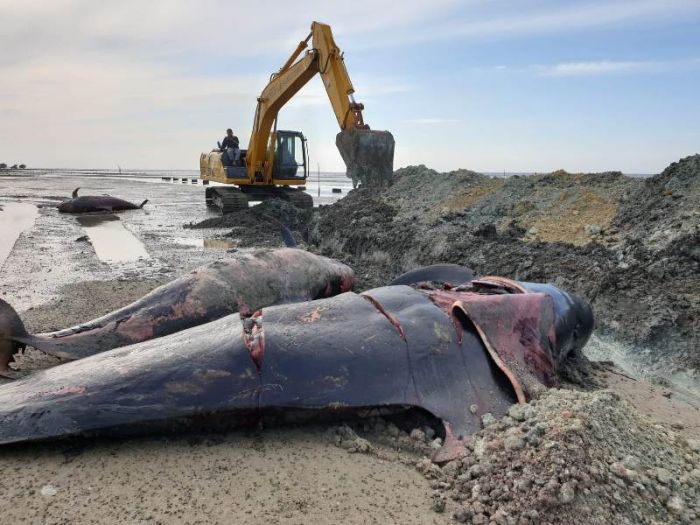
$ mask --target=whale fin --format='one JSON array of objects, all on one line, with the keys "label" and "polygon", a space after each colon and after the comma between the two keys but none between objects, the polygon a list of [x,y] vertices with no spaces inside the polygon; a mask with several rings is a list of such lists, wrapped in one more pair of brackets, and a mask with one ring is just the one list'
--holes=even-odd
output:
[{"label": "whale fin", "polygon": [[281,235],[286,247],[293,248],[297,247],[297,244],[291,231],[286,225],[280,223],[280,231]]},{"label": "whale fin", "polygon": [[77,187],[72,193],[72,198],[77,198],[78,196],[78,191],[80,188],[81,187]]},{"label": "whale fin", "polygon": [[411,285],[418,284],[422,282],[439,282],[457,285],[471,281],[475,278],[475,273],[471,268],[454,264],[435,264],[433,265],[417,268],[401,275],[389,283],[391,285]]},{"label": "whale fin", "polygon": [[11,360],[14,353],[19,349],[24,347],[24,343],[16,341],[17,337],[23,338],[28,336],[27,332],[21,319],[13,307],[0,298],[0,373],[8,371],[8,365]]},{"label": "whale fin", "polygon": [[143,208],[144,205],[150,201],[147,199],[145,200],[137,207],[142,208]]},{"label": "whale fin", "polygon": [[76,358],[61,351],[59,346],[50,338],[37,335],[32,335],[27,332],[21,319],[13,307],[5,301],[0,298],[0,376],[8,378],[14,378],[11,371],[8,366],[13,356],[18,350],[22,350],[28,346],[38,349],[48,354],[67,359],[74,359]]}]

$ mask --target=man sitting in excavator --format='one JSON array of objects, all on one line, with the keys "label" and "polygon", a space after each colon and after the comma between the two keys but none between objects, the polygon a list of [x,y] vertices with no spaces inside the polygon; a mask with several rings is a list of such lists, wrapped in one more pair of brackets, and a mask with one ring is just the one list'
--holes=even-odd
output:
[{"label": "man sitting in excavator", "polygon": [[238,166],[240,162],[241,152],[239,146],[239,141],[238,137],[234,135],[232,129],[226,129],[226,135],[220,145],[220,148],[229,162],[231,166]]}]

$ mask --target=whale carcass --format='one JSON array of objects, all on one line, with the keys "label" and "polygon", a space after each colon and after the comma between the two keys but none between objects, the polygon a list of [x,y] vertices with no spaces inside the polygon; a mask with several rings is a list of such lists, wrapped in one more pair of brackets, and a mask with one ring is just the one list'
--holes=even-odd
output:
[{"label": "whale carcass", "polygon": [[34,335],[27,333],[19,316],[9,304],[0,299],[0,372],[5,371],[13,353],[27,345],[65,359],[77,359],[115,348],[141,342],[202,324],[242,310],[244,314],[263,307],[286,302],[305,301],[327,297],[350,290],[354,281],[354,274],[351,268],[337,261],[299,249],[263,249],[236,253],[232,258],[208,264],[157,288],[142,298],[122,308],[77,326],[49,333]]},{"label": "whale carcass", "polygon": [[513,402],[525,402],[545,388],[558,385],[558,375],[570,355],[579,352],[592,332],[593,318],[589,304],[551,285],[521,283],[487,276],[458,286],[401,285],[382,287],[359,294],[348,292],[319,300],[273,306],[232,315],[173,334],[105,352],[49,369],[0,387],[0,443],[11,443],[187,421],[222,414],[227,421],[248,420],[251,414],[263,414],[266,410],[343,411],[376,407],[419,407],[443,421],[445,442],[432,459],[439,462],[458,457],[465,437],[479,429],[481,414],[504,415]]},{"label": "whale carcass", "polygon": [[58,211],[62,213],[70,213],[74,214],[96,212],[109,212],[140,209],[149,201],[147,199],[138,205],[125,200],[107,195],[95,196],[78,196],[78,190],[81,188],[76,188],[72,193],[72,198],[63,202],[58,205]]}]

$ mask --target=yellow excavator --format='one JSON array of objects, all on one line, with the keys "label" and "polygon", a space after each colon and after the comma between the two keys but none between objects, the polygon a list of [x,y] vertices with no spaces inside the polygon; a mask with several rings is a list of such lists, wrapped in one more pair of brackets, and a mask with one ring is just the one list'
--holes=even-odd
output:
[{"label": "yellow excavator", "polygon": [[295,186],[304,186],[308,173],[308,147],[303,132],[277,130],[277,119],[280,109],[316,74],[320,75],[341,130],[336,139],[336,144],[347,167],[347,174],[355,184],[380,185],[387,184],[393,171],[394,139],[390,132],[372,130],[365,124],[362,113],[364,106],[353,99],[354,89],[347,72],[341,52],[334,41],[330,26],[313,21],[308,37],[303,40],[278,72],[274,73],[258,98],[252,131],[247,150],[241,150],[232,158],[219,149],[200,155],[200,171],[202,180],[222,183],[226,186],[211,186],[206,189],[206,203],[216,207],[226,214],[248,208],[248,202],[276,198],[284,199],[299,207],[306,208],[314,206],[311,196]]}]

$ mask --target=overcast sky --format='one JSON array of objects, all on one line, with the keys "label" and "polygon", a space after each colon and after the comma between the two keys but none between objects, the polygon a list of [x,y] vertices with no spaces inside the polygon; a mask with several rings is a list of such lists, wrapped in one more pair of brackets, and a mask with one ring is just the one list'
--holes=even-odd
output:
[{"label": "overcast sky", "polygon": [[[210,150],[231,126],[247,147],[257,95],[307,32],[313,19],[331,24],[356,90],[356,99],[365,104],[365,120],[372,128],[392,130],[397,141],[395,167],[421,163],[440,170],[466,168],[482,171],[596,171],[614,169],[632,173],[656,173],[678,158],[700,152],[700,0],[429,0],[323,0],[189,1],[167,0],[0,0],[0,162],[24,162],[32,167],[197,169],[200,151]],[[312,163],[325,171],[342,171],[343,164],[334,144],[337,125],[320,80],[316,78],[280,113],[279,128],[301,130],[308,136]]]}]

